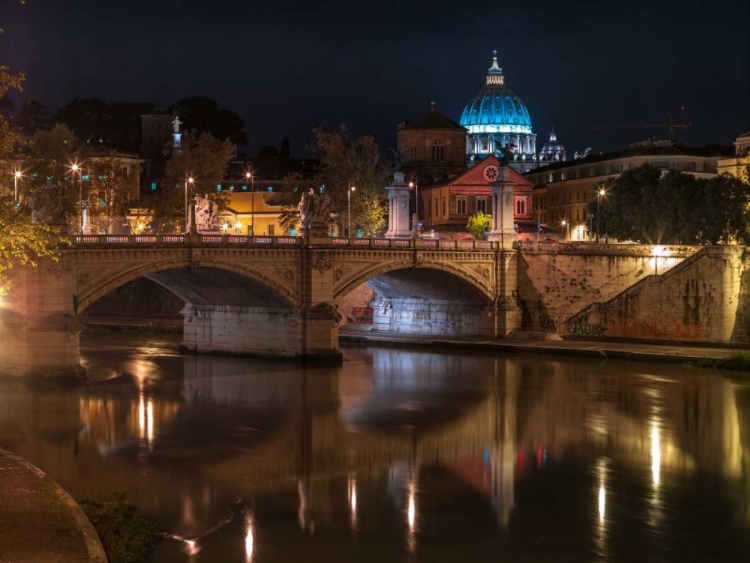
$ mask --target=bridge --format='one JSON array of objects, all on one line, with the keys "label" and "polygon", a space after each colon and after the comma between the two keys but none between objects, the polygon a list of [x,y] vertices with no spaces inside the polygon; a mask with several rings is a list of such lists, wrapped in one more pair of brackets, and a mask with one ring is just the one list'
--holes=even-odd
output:
[{"label": "bridge", "polygon": [[[144,276],[173,292],[185,302],[183,350],[192,352],[262,355],[341,362],[338,346],[339,302],[364,282],[374,285],[381,294],[393,298],[388,314],[397,315],[408,297],[426,300],[446,313],[464,334],[493,338],[503,336],[520,326],[520,312],[516,296],[516,252],[511,241],[452,241],[413,238],[357,239],[321,237],[266,237],[190,234],[186,235],[73,235],[69,244],[61,246],[56,260],[45,259],[35,268],[11,270],[13,284],[0,309],[0,371],[14,375],[74,374],[79,372],[79,335],[83,328],[78,318],[92,303],[126,283]],[[418,314],[405,310],[401,322],[421,322]]]}]

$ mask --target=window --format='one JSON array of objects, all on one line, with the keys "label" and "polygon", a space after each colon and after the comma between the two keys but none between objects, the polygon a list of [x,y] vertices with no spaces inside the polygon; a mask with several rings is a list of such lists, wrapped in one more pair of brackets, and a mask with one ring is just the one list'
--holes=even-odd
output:
[{"label": "window", "polygon": [[269,186],[268,185],[267,192],[272,193],[273,191],[273,187]]},{"label": "window", "polygon": [[150,187],[152,192],[157,190],[157,182],[151,182],[151,183]]},{"label": "window", "polygon": [[269,224],[268,229],[268,235],[270,236],[274,236],[274,226],[273,224]]},{"label": "window", "polygon": [[467,212],[467,201],[465,197],[461,197],[456,199],[456,213],[460,215],[465,215]]},{"label": "window", "polygon": [[436,218],[439,216],[439,212],[438,208],[439,202],[438,204],[438,199],[435,199],[434,202],[434,214]]},{"label": "window", "polygon": [[442,199],[442,215],[445,216],[446,214],[446,199],[444,196]]},{"label": "window", "polygon": [[522,199],[518,198],[516,202],[516,215],[525,215],[526,213],[526,199]]},{"label": "window", "polygon": [[246,191],[248,190],[248,186],[246,185],[242,185],[242,191]]},{"label": "window", "polygon": [[432,148],[432,162],[440,162],[444,161],[444,148],[442,141],[434,141]]},{"label": "window", "polygon": [[411,145],[409,150],[410,158],[411,161],[416,161],[417,159],[417,149],[416,145]]},{"label": "window", "polygon": [[476,201],[476,211],[486,213],[487,209],[487,199],[485,198],[477,198]]}]

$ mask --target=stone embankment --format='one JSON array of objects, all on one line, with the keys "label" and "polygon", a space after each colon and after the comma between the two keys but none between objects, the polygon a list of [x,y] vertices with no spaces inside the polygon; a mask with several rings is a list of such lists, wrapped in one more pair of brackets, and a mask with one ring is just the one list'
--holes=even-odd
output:
[{"label": "stone embankment", "polygon": [[107,559],[100,541],[93,527],[79,506],[63,489],[36,467],[0,447],[0,548],[0,561],[4,563],[22,562],[27,563],[107,563]]}]

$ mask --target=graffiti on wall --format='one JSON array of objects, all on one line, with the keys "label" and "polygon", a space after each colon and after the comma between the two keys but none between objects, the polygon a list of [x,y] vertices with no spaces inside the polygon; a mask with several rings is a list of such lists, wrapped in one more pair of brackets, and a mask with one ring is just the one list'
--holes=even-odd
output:
[{"label": "graffiti on wall", "polygon": [[586,322],[579,322],[577,323],[572,323],[568,325],[568,330],[571,335],[592,336],[603,336],[607,330],[606,328],[600,325]]},{"label": "graffiti on wall", "polygon": [[654,338],[676,340],[703,340],[709,337],[710,330],[698,324],[689,324],[679,320],[671,320],[658,317],[652,317],[648,319],[619,320],[608,323],[607,331],[609,335],[636,338]]},{"label": "graffiti on wall", "polygon": [[545,330],[554,331],[557,329],[556,324],[554,320],[550,315],[546,314],[542,314],[539,316],[539,320],[541,328]]},{"label": "graffiti on wall", "polygon": [[351,311],[350,322],[353,323],[369,324],[373,322],[373,309],[370,307],[353,307]]},{"label": "graffiti on wall", "polygon": [[631,338],[658,339],[694,341],[707,339],[710,334],[710,330],[698,324],[685,323],[680,320],[671,320],[658,317],[653,317],[646,319],[622,320],[616,320],[603,325],[587,322],[579,322],[567,324],[567,330],[570,335],[579,336],[617,336]]}]

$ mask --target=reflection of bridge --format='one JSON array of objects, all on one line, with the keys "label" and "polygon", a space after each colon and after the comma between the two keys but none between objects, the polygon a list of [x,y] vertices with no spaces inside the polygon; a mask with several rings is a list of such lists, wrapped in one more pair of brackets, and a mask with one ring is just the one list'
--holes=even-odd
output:
[{"label": "reflection of bridge", "polygon": [[5,299],[1,319],[0,369],[18,374],[74,370],[78,367],[80,326],[77,318],[91,303],[129,281],[146,276],[185,300],[184,347],[192,351],[261,354],[313,358],[339,358],[336,304],[357,286],[378,277],[381,292],[397,297],[414,295],[439,301],[461,300],[472,305],[470,322],[462,322],[461,313],[453,311],[459,325],[472,325],[473,334],[494,337],[505,334],[521,320],[514,300],[516,251],[491,242],[381,239],[318,239],[193,235],[141,235],[137,236],[78,236],[73,246],[61,249],[59,261],[19,271],[12,293]]},{"label": "reflection of bridge", "polygon": [[[119,387],[93,386],[83,395],[22,394],[27,404],[18,404],[16,393],[1,394],[12,405],[0,405],[0,441],[41,467],[76,496],[100,497],[112,490],[124,490],[146,510],[169,521],[182,520],[182,532],[192,534],[210,528],[235,499],[270,490],[298,490],[301,522],[324,522],[336,516],[333,485],[354,475],[361,483],[387,473],[405,503],[417,493],[420,468],[438,465],[451,469],[491,502],[500,523],[507,522],[516,501],[514,483],[531,477],[529,467],[542,467],[532,454],[541,448],[552,461],[572,456],[601,457],[632,470],[648,472],[655,488],[668,486],[670,474],[682,475],[698,469],[747,482],[750,436],[746,435],[749,403],[742,406],[733,384],[712,376],[684,378],[677,372],[659,377],[617,373],[615,366],[605,376],[591,364],[532,363],[527,360],[445,356],[376,349],[351,358],[344,373],[336,369],[307,370],[302,376],[278,363],[248,378],[239,359],[177,358],[185,367],[184,381],[155,384],[147,378],[147,367],[131,366],[140,388],[129,394]],[[375,366],[358,375],[358,362],[370,362]]]}]

